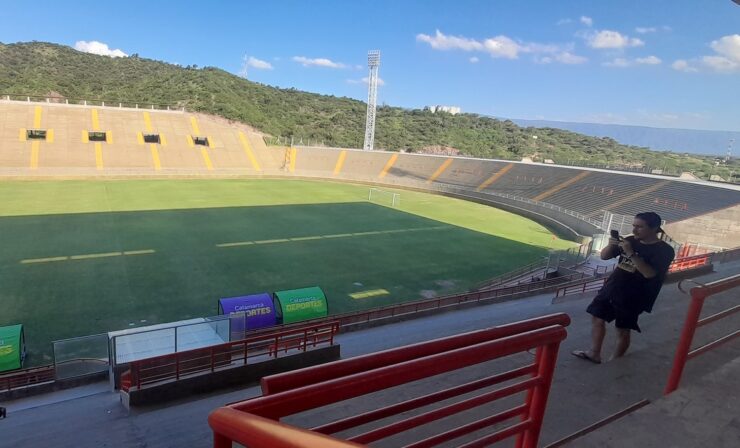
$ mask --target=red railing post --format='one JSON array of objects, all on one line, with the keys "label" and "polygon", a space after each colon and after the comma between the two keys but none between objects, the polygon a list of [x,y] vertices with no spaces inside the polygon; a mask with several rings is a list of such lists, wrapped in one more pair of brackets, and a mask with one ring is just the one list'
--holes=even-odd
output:
[{"label": "red railing post", "polygon": [[541,379],[541,383],[532,390],[532,400],[528,411],[529,419],[532,423],[524,432],[522,448],[537,448],[540,433],[552,381],[557,358],[559,342],[545,345],[542,349],[542,355],[538,358],[539,363],[537,377]]},{"label": "red railing post", "polygon": [[668,394],[676,390],[679,384],[688,357],[688,353],[695,333],[705,298],[694,294],[699,291],[698,288],[692,288],[691,293],[691,301],[674,358],[673,366],[665,389],[664,394]]}]

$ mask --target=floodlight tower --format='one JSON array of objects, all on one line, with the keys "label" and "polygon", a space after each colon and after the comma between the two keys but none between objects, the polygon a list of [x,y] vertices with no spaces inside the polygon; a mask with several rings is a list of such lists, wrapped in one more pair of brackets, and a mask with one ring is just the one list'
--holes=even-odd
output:
[{"label": "floodlight tower", "polygon": [[369,69],[368,88],[368,94],[367,111],[365,135],[363,149],[366,150],[373,150],[376,112],[377,89],[378,77],[378,70],[380,63],[380,50],[373,50],[368,52],[368,65]]}]

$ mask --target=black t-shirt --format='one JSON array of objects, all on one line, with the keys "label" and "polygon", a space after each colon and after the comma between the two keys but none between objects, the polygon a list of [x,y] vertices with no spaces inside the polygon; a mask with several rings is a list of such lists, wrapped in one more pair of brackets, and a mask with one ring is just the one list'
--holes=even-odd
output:
[{"label": "black t-shirt", "polygon": [[617,267],[598,294],[602,298],[607,299],[617,307],[630,312],[639,313],[643,311],[651,312],[655,301],[661,288],[669,267],[675,255],[672,247],[662,240],[652,244],[644,244],[638,241],[632,236],[624,238],[629,241],[635,253],[656,271],[657,275],[649,279],[644,277],[636,268],[632,261],[623,256],[619,256]]}]

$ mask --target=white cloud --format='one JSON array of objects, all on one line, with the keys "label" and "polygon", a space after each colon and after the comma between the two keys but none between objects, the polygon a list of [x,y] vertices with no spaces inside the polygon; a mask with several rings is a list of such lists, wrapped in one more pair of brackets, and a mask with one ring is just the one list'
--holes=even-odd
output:
[{"label": "white cloud", "polygon": [[690,65],[688,61],[681,59],[674,61],[671,66],[675,70],[689,73],[690,72],[697,72],[698,70],[694,67]]},{"label": "white cloud", "polygon": [[331,68],[339,69],[347,67],[342,63],[332,61],[326,58],[309,58],[302,56],[295,56],[291,59],[294,61],[300,63],[305,67],[315,66]]},{"label": "white cloud", "polygon": [[107,44],[96,41],[77,41],[74,46],[76,50],[88,53],[105,56],[114,57],[127,57],[128,55],[119,49],[111,50]]},{"label": "white cloud", "polygon": [[635,61],[636,64],[657,65],[662,63],[661,59],[653,55],[652,55],[642,58],[636,58]]},{"label": "white cloud", "polygon": [[571,64],[569,65],[581,64],[586,62],[589,60],[585,57],[579,56],[566,51],[555,55],[555,60],[564,64]]},{"label": "white cloud", "polygon": [[249,67],[254,68],[260,70],[272,70],[273,66],[269,62],[258,59],[251,56],[247,56],[245,55],[242,59],[242,64],[238,73],[238,75],[242,77],[247,78]]},{"label": "white cloud", "polygon": [[566,19],[561,19],[555,24],[559,26],[562,25],[569,24],[573,22],[573,20],[569,18],[564,18]]},{"label": "white cloud", "polygon": [[484,42],[485,51],[492,57],[496,58],[501,57],[509,59],[516,59],[520,50],[521,52],[522,47],[511,39],[505,36],[495,36],[497,37],[486,39]]},{"label": "white cloud", "polygon": [[[486,53],[493,58],[517,59],[520,54],[533,54],[535,63],[543,63],[558,62],[566,64],[579,64],[587,61],[587,59],[572,53],[573,44],[565,45],[548,44],[532,42],[518,42],[507,36],[500,35],[482,40],[478,40],[462,36],[454,36],[446,35],[437,29],[435,35],[417,34],[416,41],[427,43],[434,49],[443,51],[450,50],[458,50],[468,52],[477,52]],[[480,60],[476,55],[468,59],[472,63],[476,63]],[[539,55],[552,55],[552,57],[543,57]]]},{"label": "white cloud", "polygon": [[632,38],[616,31],[608,30],[602,30],[597,32],[588,34],[586,37],[587,42],[590,47],[598,49],[617,49],[631,47],[643,46],[644,42],[637,38]]},{"label": "white cloud", "polygon": [[702,59],[703,64],[712,70],[717,72],[724,73],[732,73],[740,70],[740,63],[723,56],[704,56]]},{"label": "white cloud", "polygon": [[736,62],[740,62],[740,34],[736,34],[732,35],[728,35],[721,38],[710,43],[710,47],[716,52],[729,59]]},{"label": "white cloud", "polygon": [[[347,79],[346,82],[350,84],[368,84],[369,82],[369,77],[364,77],[360,79]],[[383,79],[379,77],[378,78],[378,83],[377,81],[378,86],[382,86],[386,84],[385,83]]]},{"label": "white cloud", "polygon": [[585,16],[581,16],[579,20],[580,20],[581,23],[589,27],[591,27],[593,24],[593,19],[589,17]]},{"label": "white cloud", "polygon": [[653,55],[645,57],[633,59],[621,58],[616,58],[611,61],[603,63],[602,66],[623,68],[638,65],[658,65],[662,63],[661,59]]},{"label": "white cloud", "polygon": [[640,34],[644,34],[657,32],[657,28],[655,27],[636,27],[634,31]]},{"label": "white cloud", "polygon": [[602,65],[609,67],[627,67],[631,65],[630,61],[624,58],[615,58],[614,60],[607,62],[603,63]]},{"label": "white cloud", "polygon": [[451,50],[456,49],[466,51],[479,51],[483,49],[483,45],[476,40],[463,37],[449,36],[444,34],[437,29],[434,37],[424,34],[418,34],[416,37],[416,41],[428,43],[433,49],[442,50]]},{"label": "white cloud", "polygon": [[697,72],[701,68],[718,73],[728,74],[733,73],[740,73],[740,34],[726,35],[709,43],[709,45],[716,54],[710,55],[706,55],[699,58],[688,61],[683,59],[676,60],[672,65],[675,70],[686,72]]}]

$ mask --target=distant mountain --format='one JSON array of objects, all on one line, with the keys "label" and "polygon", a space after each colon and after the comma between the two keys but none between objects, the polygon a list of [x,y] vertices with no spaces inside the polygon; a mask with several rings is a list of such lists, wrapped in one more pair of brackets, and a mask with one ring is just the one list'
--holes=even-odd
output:
[{"label": "distant mountain", "polygon": [[547,127],[565,130],[596,137],[610,137],[622,144],[639,146],[661,151],[666,150],[681,153],[688,153],[710,155],[725,155],[730,140],[735,139],[734,152],[740,151],[740,132],[681,129],[609,124],[567,122],[540,120],[510,119],[515,123],[524,127]]}]

